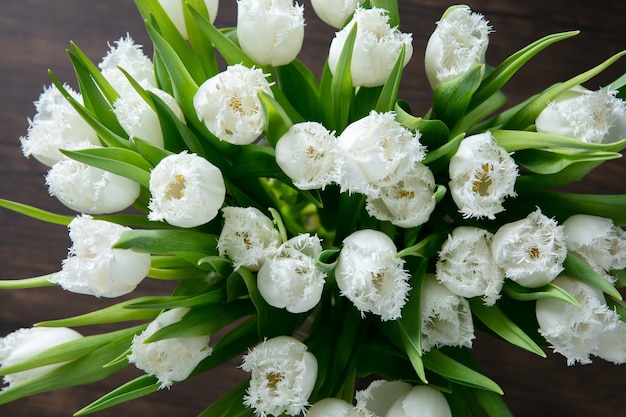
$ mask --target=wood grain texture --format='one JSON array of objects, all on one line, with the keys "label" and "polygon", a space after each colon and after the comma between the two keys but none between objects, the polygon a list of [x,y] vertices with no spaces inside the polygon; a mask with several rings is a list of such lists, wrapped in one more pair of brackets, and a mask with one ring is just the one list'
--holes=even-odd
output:
[{"label": "wood grain texture", "polygon": [[[52,69],[59,79],[75,85],[72,67],[64,52],[72,39],[96,62],[106,53],[108,43],[129,33],[150,52],[149,42],[141,20],[131,0],[102,1],[66,0],[0,0],[0,150],[0,197],[63,213],[70,212],[48,195],[42,179],[46,169],[34,159],[24,159],[17,139],[26,132],[27,118],[33,115],[33,102],[49,82],[47,68]],[[566,79],[594,66],[626,46],[626,31],[623,24],[626,5],[622,0],[594,2],[580,0],[526,1],[502,0],[497,2],[478,0],[467,2],[472,8],[485,14],[495,28],[487,56],[489,64],[496,64],[520,48],[544,35],[579,28],[583,33],[543,52],[515,77],[505,91],[513,104],[558,81]],[[503,387],[506,400],[516,416],[591,416],[624,415],[622,393],[626,379],[626,367],[618,367],[599,360],[588,366],[567,367],[564,358],[551,353],[543,359],[480,335],[473,349],[485,371]],[[66,254],[69,243],[65,228],[43,224],[6,211],[0,211],[0,278],[22,278],[56,271]],[[186,417],[196,415],[243,377],[243,373],[233,364],[142,399],[99,413],[103,417],[123,417],[151,415]],[[0,335],[45,319],[66,317],[107,305],[112,301],[65,293],[57,288],[0,292]],[[432,0],[400,0],[402,29],[414,34],[414,56],[406,71],[401,96],[409,102],[418,115],[430,106],[430,91],[423,72],[423,52],[429,35],[447,4]],[[0,417],[67,416],[139,373],[129,367],[126,371],[102,383],[44,394],[0,407]],[[300,58],[319,74],[333,31],[316,19],[307,0],[305,13],[307,18],[306,46]],[[574,187],[579,191],[599,193],[626,193],[626,164],[620,160],[604,165]],[[222,0],[217,26],[231,26],[235,23],[236,2]],[[623,59],[606,74],[586,84],[590,89],[605,85],[626,69]],[[162,283],[144,282],[137,294],[159,294],[170,290]]]}]

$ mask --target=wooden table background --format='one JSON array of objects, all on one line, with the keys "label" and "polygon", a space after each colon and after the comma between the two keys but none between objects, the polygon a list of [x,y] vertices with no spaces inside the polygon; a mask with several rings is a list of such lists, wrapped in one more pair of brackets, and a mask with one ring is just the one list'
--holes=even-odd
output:
[{"label": "wooden table background", "polygon": [[[70,213],[48,195],[43,180],[46,168],[33,159],[24,159],[17,139],[26,132],[27,120],[35,112],[32,103],[49,82],[46,69],[51,68],[60,79],[75,85],[72,68],[64,52],[72,39],[96,62],[107,52],[107,43],[129,33],[150,52],[148,37],[131,0],[21,0],[0,0],[0,197],[35,205],[53,211]],[[567,30],[582,29],[581,35],[553,46],[542,53],[517,75],[506,91],[513,104],[551,84],[579,74],[626,47],[626,3],[621,0],[596,2],[577,0],[540,1],[536,0],[468,1],[468,5],[485,14],[494,27],[487,61],[495,65],[513,52],[544,35]],[[516,416],[590,416],[623,415],[623,392],[626,387],[626,367],[618,367],[598,359],[591,365],[568,367],[561,356],[550,353],[548,359],[542,359],[481,335],[475,343],[474,352],[487,373],[503,387],[506,399]],[[43,224],[3,210],[0,215],[0,278],[23,278],[57,271],[70,245],[64,227]],[[243,377],[234,364],[136,401],[102,412],[97,415],[122,417],[147,415],[156,411],[161,416],[193,417]],[[0,336],[38,321],[83,313],[112,302],[63,292],[56,288],[0,292]],[[401,96],[410,102],[418,115],[429,107],[430,91],[423,72],[423,50],[435,23],[449,4],[432,0],[401,0],[402,29],[414,35],[414,56],[406,72]],[[70,388],[0,406],[0,417],[67,416],[139,373],[130,368],[107,381],[85,387]],[[307,20],[306,46],[299,57],[318,72],[334,32],[318,21],[307,0],[305,15]],[[607,163],[574,188],[579,191],[599,193],[626,193],[626,164],[621,160]],[[217,25],[232,26],[235,22],[236,2],[222,0]],[[587,86],[594,89],[607,84],[626,70],[626,60],[622,59],[608,74],[592,80]],[[148,280],[137,290],[137,294],[161,294],[168,287]]]}]

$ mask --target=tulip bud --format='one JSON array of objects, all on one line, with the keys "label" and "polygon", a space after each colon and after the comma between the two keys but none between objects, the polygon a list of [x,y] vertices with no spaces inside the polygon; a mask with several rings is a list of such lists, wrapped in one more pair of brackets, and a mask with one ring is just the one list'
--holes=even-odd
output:
[{"label": "tulip bud", "polygon": [[[608,307],[600,290],[568,276],[562,275],[553,281],[554,284],[566,291],[580,303],[580,308],[571,304],[554,298],[542,298],[536,301],[536,315],[539,326],[539,332],[553,348],[556,353],[560,353],[567,358],[568,365],[572,365],[578,362],[585,364],[591,363],[590,355],[598,355],[600,350],[610,360],[616,359],[616,351],[611,351],[609,346],[603,343],[611,342],[611,336],[616,336],[620,333],[612,335],[606,333],[615,331],[623,333],[623,329],[618,329],[618,325],[623,326],[617,313]],[[623,349],[623,341],[617,345],[612,348]]]},{"label": "tulip bud", "polygon": [[70,238],[73,244],[69,251],[69,255],[63,262],[61,271],[53,275],[50,281],[59,285],[64,289],[75,293],[93,295],[97,297],[117,297],[132,292],[149,272],[151,262],[149,254],[136,252],[128,249],[116,249],[111,247],[119,240],[122,233],[132,229],[117,224],[99,220],[94,220],[91,216],[81,215],[73,219],[68,226]]},{"label": "tulip bud", "polygon": [[502,226],[498,229],[493,238],[491,246],[494,259],[499,266],[504,269],[506,277],[525,287],[534,288],[548,284],[562,272],[567,250],[564,237],[563,226],[559,226],[556,221],[545,216],[537,209],[525,218]]},{"label": "tulip bud", "polygon": [[396,401],[404,396],[411,391],[412,386],[406,382],[398,380],[394,381],[380,380],[375,380],[370,383],[366,389],[357,391],[355,395],[357,403],[356,408],[362,413],[367,416],[371,416],[382,417],[387,416],[388,412]]},{"label": "tulip bud", "polygon": [[322,124],[315,122],[304,122],[292,125],[289,129],[280,139],[276,145],[276,161],[279,166],[292,180],[295,186],[302,190],[323,189],[337,178],[336,166],[337,160],[336,155],[337,141],[333,133],[329,132]]},{"label": "tulip bud", "polygon": [[337,398],[325,398],[313,404],[308,410],[306,416],[309,417],[369,417],[370,415],[362,412],[352,405],[345,401]]},{"label": "tulip bud", "polygon": [[[106,214],[121,211],[132,205],[138,197],[140,192],[140,185],[131,180],[96,167],[91,166],[69,158],[66,158],[54,164],[48,172],[45,180],[48,187],[50,195],[54,196],[64,205],[77,212],[89,214]],[[85,142],[82,146],[77,146],[79,149],[95,147]]]},{"label": "tulip bud", "polygon": [[[65,157],[58,149],[71,150],[79,149],[86,141],[94,146],[100,144],[97,134],[76,111],[56,87],[52,85],[44,90],[35,104],[36,113],[33,119],[29,121],[27,136],[20,138],[23,153],[26,157],[33,156],[40,162],[50,167]],[[62,86],[68,91],[73,98],[82,104],[82,96],[67,85]]]},{"label": "tulip bud", "polygon": [[304,19],[303,15],[304,7],[295,3],[291,0],[238,0],[237,29],[237,36],[242,49],[256,64],[276,66],[286,65],[295,59],[302,47],[304,36]]},{"label": "tulip bud", "polygon": [[434,348],[445,346],[471,347],[474,337],[474,329],[471,312],[468,301],[464,298],[453,293],[437,281],[433,274],[427,274],[422,285],[421,300],[421,315],[422,349],[426,352]]},{"label": "tulip bud", "polygon": [[419,410],[419,417],[452,417],[452,412],[446,399],[442,393],[438,390],[429,386],[422,385],[413,387],[409,392],[395,402],[391,407],[385,417],[413,417],[415,410]]},{"label": "tulip bud", "polygon": [[[81,334],[71,329],[62,327],[55,328],[37,327],[32,328],[25,328],[15,331],[0,339],[0,369],[18,364],[44,351],[67,342],[84,337]],[[61,366],[67,362],[63,362],[39,367],[4,376],[4,382],[9,386],[21,383],[37,376],[51,371]]]},{"label": "tulip bud", "polygon": [[[113,104],[113,110],[121,126],[131,138],[136,137],[147,141],[156,146],[164,148],[164,140],[159,118],[155,110],[135,91],[129,91],[120,96]],[[156,88],[151,87],[147,90],[153,93],[161,99],[177,117],[181,122],[185,122],[184,115],[178,104],[174,98],[164,91]]]},{"label": "tulip bud", "polygon": [[328,64],[331,72],[335,74],[339,59],[349,33],[356,23],[357,33],[350,68],[353,86],[375,87],[383,85],[389,76],[404,46],[405,50],[404,67],[412,57],[412,35],[400,32],[397,27],[391,28],[389,24],[389,17],[386,10],[379,8],[366,9],[358,8],[355,12],[353,18],[341,31],[337,32],[331,43],[328,58]]},{"label": "tulip bud", "polygon": [[405,128],[395,120],[394,112],[380,113],[372,111],[369,115],[350,124],[346,128],[338,138],[340,169],[339,183],[342,191],[357,192],[368,195],[377,196],[381,187],[390,186],[400,180],[425,157],[425,147],[419,142],[420,132],[414,133]]},{"label": "tulip bud", "polygon": [[[157,0],[184,39],[188,39],[188,35],[184,17],[184,11],[183,9],[185,1],[183,0]],[[208,12],[210,21],[210,22],[214,24],[218,12],[219,0],[203,0]]]},{"label": "tulip bud", "polygon": [[160,384],[160,388],[170,387],[173,382],[186,380],[198,364],[213,352],[209,345],[210,335],[201,336],[173,337],[146,343],[145,341],[159,330],[169,325],[179,322],[190,309],[184,308],[175,308],[162,313],[140,334],[134,337],[128,359],[134,365],[148,374],[156,376]]},{"label": "tulip bud", "polygon": [[491,31],[491,27],[481,14],[472,12],[468,6],[462,5],[449,7],[437,23],[437,27],[429,39],[425,54],[425,68],[427,77],[432,88],[436,88],[439,84],[459,78],[473,67],[479,64],[485,65],[485,56],[489,41],[488,36]]},{"label": "tulip bud", "polygon": [[262,134],[265,127],[265,120],[260,100],[257,95],[261,92],[274,96],[264,73],[259,69],[251,69],[239,64],[229,67],[224,71],[205,81],[198,89],[193,99],[193,104],[199,120],[203,122],[211,133],[220,139],[232,144],[243,145],[252,143]]},{"label": "tulip bud", "polygon": [[549,102],[544,110],[539,115],[536,120],[536,128],[538,132],[554,134],[568,137],[591,143],[611,143],[626,138],[626,102],[616,97],[616,91],[611,91],[607,89],[592,91],[581,88],[575,88],[567,91],[558,96],[555,101]]},{"label": "tulip bud", "polygon": [[486,132],[468,137],[462,140],[456,154],[451,158],[449,166],[449,173],[451,180],[449,184],[452,197],[464,218],[483,218],[494,219],[496,214],[504,210],[503,203],[506,198],[516,196],[514,188],[518,173],[518,169],[516,163],[506,150],[498,145],[490,132]]},{"label": "tulip bud", "polygon": [[268,249],[267,259],[259,271],[257,277],[258,290],[267,303],[276,308],[283,308],[292,313],[302,313],[313,309],[321,300],[326,274],[316,267],[316,262],[322,250],[320,239],[316,236],[311,236],[307,234],[302,234],[290,239],[274,250]]},{"label": "tulip bud", "polygon": [[293,416],[299,415],[305,411],[317,377],[318,364],[314,355],[307,351],[306,345],[291,336],[280,336],[264,341],[252,349],[248,354],[243,357],[242,370],[251,373],[250,384],[244,397],[244,405],[253,408],[256,415],[261,416],[287,414]]},{"label": "tulip bud", "polygon": [[335,278],[342,295],[347,297],[361,313],[371,312],[380,316],[383,321],[394,320],[401,317],[401,310],[406,302],[410,288],[408,281],[410,276],[408,272],[403,269],[404,261],[396,257],[397,249],[392,240],[382,232],[371,229],[362,229],[351,234],[344,241],[335,269]]},{"label": "tulip bud", "polygon": [[439,253],[436,269],[436,279],[455,294],[467,298],[482,296],[486,305],[492,305],[500,298],[500,294],[504,281],[504,272],[496,263],[491,252],[491,245],[493,234],[484,229],[468,226],[461,226],[454,229],[443,244]]},{"label": "tulip bud", "polygon": [[335,28],[340,29],[346,24],[347,20],[352,16],[355,11],[363,2],[362,0],[312,0],[311,3],[315,12],[319,18],[327,24]]},{"label": "tulip bud", "polygon": [[148,218],[153,221],[166,221],[175,226],[186,228],[195,227],[206,223],[215,218],[225,199],[226,190],[223,178],[220,170],[205,159],[195,154],[189,154],[185,151],[179,154],[171,155],[161,160],[151,172],[149,186],[151,195]]},{"label": "tulip bud", "polygon": [[259,210],[253,207],[242,208],[238,207],[225,207],[222,209],[224,220],[224,224],[217,244],[220,256],[228,256],[232,261],[235,269],[243,266],[253,271],[258,271],[264,263],[271,248],[278,248],[280,236],[271,219],[266,216]]}]

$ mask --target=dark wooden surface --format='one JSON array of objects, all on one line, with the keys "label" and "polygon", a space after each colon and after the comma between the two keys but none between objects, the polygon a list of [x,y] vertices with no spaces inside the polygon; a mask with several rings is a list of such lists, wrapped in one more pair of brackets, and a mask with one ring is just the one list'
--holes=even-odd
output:
[{"label": "dark wooden surface", "polygon": [[[32,102],[49,82],[46,69],[51,68],[60,79],[73,84],[73,72],[64,51],[71,39],[96,62],[107,51],[107,43],[129,33],[140,43],[149,45],[141,20],[131,0],[100,1],[74,0],[0,0],[0,197],[35,205],[45,209],[68,213],[47,192],[42,180],[46,169],[33,159],[27,160],[21,154],[18,139],[27,129],[27,117],[33,116]],[[626,15],[626,3],[621,0],[599,2],[564,0],[553,1],[476,0],[467,3],[475,10],[483,12],[495,27],[487,57],[490,64],[497,64],[508,55],[543,35],[566,30],[582,29],[581,35],[545,50],[515,78],[506,91],[514,103],[555,82],[566,79],[595,65],[626,46],[626,31],[623,20]],[[506,400],[516,416],[623,416],[623,391],[626,386],[626,369],[597,360],[591,365],[567,367],[563,358],[551,353],[544,360],[480,335],[475,344],[475,354],[488,374],[504,387]],[[57,271],[69,244],[64,227],[45,225],[6,211],[0,211],[0,278],[22,278]],[[158,412],[160,416],[194,417],[208,404],[241,379],[243,373],[232,365],[145,398],[102,412],[101,416],[142,416]],[[0,293],[0,335],[44,319],[59,318],[89,311],[111,302],[67,293],[54,288]],[[414,56],[406,72],[402,94],[419,114],[429,107],[430,91],[422,69],[424,47],[436,21],[448,4],[432,0],[401,0],[402,29],[414,33]],[[0,417],[67,416],[138,373],[130,369],[102,383],[44,394],[0,407]],[[309,3],[305,2],[307,23],[306,46],[299,58],[319,72],[333,32],[317,20]],[[580,191],[607,193],[626,193],[626,163],[616,160],[602,167],[575,188]],[[235,0],[222,0],[217,24],[222,26],[235,24]],[[610,72],[587,83],[588,88],[596,88],[609,82],[626,69],[624,58]],[[145,282],[136,293],[157,294],[170,289],[158,283]]]}]

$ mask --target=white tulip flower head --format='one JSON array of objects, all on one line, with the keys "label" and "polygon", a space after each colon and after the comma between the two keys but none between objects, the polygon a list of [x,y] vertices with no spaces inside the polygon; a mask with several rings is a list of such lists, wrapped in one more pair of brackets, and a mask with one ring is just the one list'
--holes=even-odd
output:
[{"label": "white tulip flower head", "polygon": [[325,398],[313,404],[308,410],[306,416],[309,417],[370,417],[370,414],[367,414],[360,411],[353,405],[341,399],[335,398]]},{"label": "white tulip flower head", "polygon": [[193,98],[193,104],[200,121],[204,122],[208,130],[219,139],[232,144],[243,145],[252,143],[261,136],[265,127],[265,122],[261,102],[257,95],[261,92],[274,96],[265,75],[261,69],[252,69],[238,64],[229,67],[224,71],[205,81],[199,88]]},{"label": "white tulip flower head", "polygon": [[452,197],[464,218],[483,218],[494,219],[496,214],[504,210],[502,204],[507,197],[516,197],[516,192],[514,190],[515,182],[518,176],[518,168],[515,162],[505,149],[499,146],[490,132],[486,132],[468,137],[462,140],[456,154],[451,158],[449,166],[450,181],[449,185]]},{"label": "white tulip flower head", "polygon": [[[40,162],[50,167],[65,158],[59,149],[70,150],[80,149],[85,142],[95,146],[100,145],[99,139],[96,133],[89,125],[76,111],[56,87],[53,85],[44,89],[37,102],[35,102],[36,113],[33,119],[29,121],[27,136],[19,138],[24,156],[28,157],[32,155]],[[63,86],[74,99],[82,104],[82,96],[67,85]]]},{"label": "white tulip flower head", "polygon": [[242,50],[258,65],[282,66],[288,64],[295,59],[302,47],[304,36],[304,7],[290,0],[237,0],[238,9],[237,20],[237,37]]},{"label": "white tulip flower head", "polygon": [[[620,320],[618,314],[608,307],[600,290],[563,274],[552,282],[573,296],[580,303],[581,308],[554,298],[543,298],[536,301],[536,315],[539,326],[539,332],[550,344],[556,353],[559,353],[567,358],[568,365],[572,365],[578,362],[585,364],[591,363],[590,355],[598,355],[601,341],[609,342],[611,338],[601,339],[606,332],[619,331],[622,335],[624,330],[616,330]],[[608,357],[615,359],[615,351],[612,353],[609,347],[604,345],[602,351]],[[621,343],[612,347],[619,349],[624,347],[624,340]]]},{"label": "white tulip flower head", "polygon": [[626,232],[621,228],[615,225],[611,219],[585,214],[578,214],[568,218],[563,224],[565,240],[568,251],[572,252],[580,256],[597,271],[612,281],[606,273],[611,270],[620,270],[626,268]]},{"label": "white tulip flower head", "polygon": [[434,194],[436,186],[434,177],[429,167],[417,162],[412,169],[394,183],[390,185],[380,187],[378,195],[367,195],[366,200],[366,210],[370,216],[382,221],[388,221],[397,226],[407,228],[417,227],[427,222],[436,205]]},{"label": "white tulip flower head", "polygon": [[[114,101],[113,106],[113,110],[120,124],[125,131],[131,138],[136,137],[145,140],[158,147],[164,148],[164,140],[158,116],[155,110],[136,92],[127,92]],[[185,123],[185,119],[182,110],[174,98],[164,91],[150,86],[147,91],[152,92],[162,100],[177,117],[181,122]]]},{"label": "white tulip flower head", "polygon": [[370,229],[364,229],[354,232],[345,239],[335,269],[335,278],[342,295],[347,297],[363,315],[368,311],[380,316],[382,321],[393,320],[401,317],[401,311],[406,302],[410,288],[408,281],[410,277],[409,273],[403,269],[404,260],[396,257],[397,249],[392,240],[381,231]]},{"label": "white tulip flower head", "polygon": [[473,67],[480,64],[485,64],[485,56],[489,41],[488,37],[492,28],[482,14],[472,12],[468,6],[459,5],[450,7],[438,22],[435,30],[428,41],[425,54],[425,68],[427,77],[432,88],[436,88],[439,84],[459,78]]},{"label": "white tulip flower head", "polygon": [[280,240],[279,232],[274,226],[273,221],[259,210],[253,207],[234,207],[230,206],[222,208],[224,224],[217,244],[220,256],[228,256],[232,261],[235,269],[243,266],[253,271],[258,271],[264,263],[271,248],[278,248]]},{"label": "white tulip flower head", "polygon": [[426,274],[422,287],[421,298],[421,311],[422,349],[426,352],[434,348],[445,346],[471,347],[472,341],[475,337],[471,311],[467,299],[455,294],[438,282],[433,274]]},{"label": "white tulip flower head", "polygon": [[[54,347],[83,337],[80,333],[65,327],[33,327],[31,328],[23,328],[15,331],[0,339],[0,369],[15,365],[49,349]],[[68,362],[63,362],[34,368],[16,373],[4,375],[3,381],[10,387],[51,371],[63,365]]]},{"label": "white tulip flower head", "polygon": [[147,343],[145,341],[159,330],[169,325],[179,322],[190,309],[184,308],[175,308],[162,313],[154,320],[149,325],[142,333],[134,336],[128,361],[148,374],[157,377],[160,389],[170,387],[173,382],[178,382],[187,379],[200,362],[212,353],[212,349],[209,345],[210,335],[203,336],[173,337]]},{"label": "white tulip flower head", "polygon": [[393,381],[381,380],[373,380],[366,389],[355,392],[356,402],[356,408],[363,414],[367,416],[386,416],[394,403],[411,391],[412,387],[409,383],[398,380]]},{"label": "white tulip flower head", "polygon": [[70,239],[73,243],[68,256],[62,263],[62,270],[51,277],[50,281],[71,292],[109,298],[116,297],[132,292],[148,273],[151,265],[150,254],[136,252],[129,249],[118,249],[112,247],[125,231],[131,230],[130,228],[102,220],[96,220],[88,215],[81,215],[74,218],[68,225]]},{"label": "white tulip flower head", "polygon": [[436,265],[436,279],[455,294],[467,298],[481,296],[486,305],[491,306],[500,298],[500,293],[505,279],[504,272],[496,263],[491,252],[491,242],[493,238],[493,234],[484,229],[471,226],[461,226],[454,229],[443,244],[439,253]]},{"label": "white tulip flower head", "polygon": [[348,125],[338,138],[340,165],[340,177],[339,182],[342,191],[359,192],[363,194],[376,196],[381,186],[389,186],[404,178],[405,174],[414,169],[416,163],[422,161],[426,153],[425,147],[419,142],[420,132],[413,133],[396,121],[394,112],[380,113],[373,111],[369,115]]},{"label": "white tulip flower head", "polygon": [[278,336],[264,341],[252,349],[248,354],[243,357],[242,369],[251,374],[250,384],[244,397],[244,404],[254,409],[254,414],[259,417],[286,415],[296,416],[305,411],[317,377],[318,365],[315,357],[301,341],[289,336]]},{"label": "white tulip flower head", "polygon": [[384,417],[413,417],[415,414],[415,410],[419,410],[419,417],[452,417],[452,412],[448,403],[442,392],[430,386],[424,385],[414,387],[406,394],[395,402]]},{"label": "white tulip flower head", "polygon": [[153,221],[166,221],[175,226],[186,228],[195,227],[206,223],[215,218],[225,199],[226,190],[223,178],[220,170],[205,159],[195,154],[183,153],[168,156],[161,160],[151,172],[150,177],[150,191],[152,196],[150,200],[148,218]]},{"label": "white tulip flower head", "polygon": [[276,161],[279,166],[290,178],[296,187],[302,190],[323,189],[328,185],[336,181],[338,176],[337,168],[337,140],[333,133],[327,130],[320,122],[303,122],[292,125],[289,129],[278,141],[275,148]]},{"label": "white tulip flower head", "polygon": [[[53,165],[48,172],[45,179],[50,195],[54,196],[63,204],[74,211],[87,214],[107,214],[121,211],[132,205],[140,195],[140,185],[129,179],[110,172],[66,157]],[[89,143],[84,143],[76,147],[80,149],[93,148],[94,146]]]},{"label": "white tulip flower head", "polygon": [[312,236],[307,233],[298,235],[290,239],[274,250],[269,249],[266,261],[260,269],[257,276],[258,290],[267,303],[276,308],[283,308],[292,313],[302,313],[313,309],[321,300],[326,274],[316,266],[316,262],[322,250],[321,241],[317,236]]},{"label": "white tulip flower head", "polygon": [[[188,34],[184,16],[184,0],[158,0],[158,1],[183,38],[188,40]],[[215,22],[219,7],[219,0],[204,0],[204,3],[207,9],[209,15],[209,19],[211,23]]]},{"label": "white tulip flower head", "polygon": [[341,29],[346,23],[349,18],[353,15],[355,11],[363,2],[363,0],[311,0],[311,3],[315,12],[320,19],[327,24],[337,29]]},{"label": "white tulip flower head", "polygon": [[352,19],[341,31],[337,32],[331,43],[328,58],[328,64],[331,72],[335,74],[340,56],[348,36],[355,24],[357,25],[357,33],[350,68],[353,86],[374,87],[383,85],[389,76],[400,54],[403,47],[405,48],[404,65],[408,63],[413,53],[412,42],[412,35],[400,32],[397,27],[392,28],[389,24],[388,12],[381,8],[375,8],[367,9],[359,7],[355,11]]},{"label": "white tulip flower head", "polygon": [[554,134],[568,137],[591,143],[611,143],[626,138],[626,102],[616,96],[616,92],[605,88],[596,91],[592,91],[581,88],[574,88],[557,97],[555,101],[548,103],[546,108],[540,113],[536,120],[536,128],[538,132]]},{"label": "white tulip flower head", "polygon": [[556,221],[542,214],[539,208],[525,218],[502,226],[497,230],[493,238],[491,247],[493,256],[496,262],[505,272],[505,276],[523,286],[531,288],[540,287],[549,283],[559,275],[564,269],[563,264],[567,253],[565,239],[562,226],[558,225]]},{"label": "white tulip flower head", "polygon": [[122,94],[136,91],[119,68],[123,68],[132,78],[145,88],[149,86],[157,88],[157,84],[152,61],[143,53],[141,45],[135,44],[133,39],[128,34],[125,38],[121,38],[112,46],[107,54],[98,65],[103,75],[118,93]]}]

